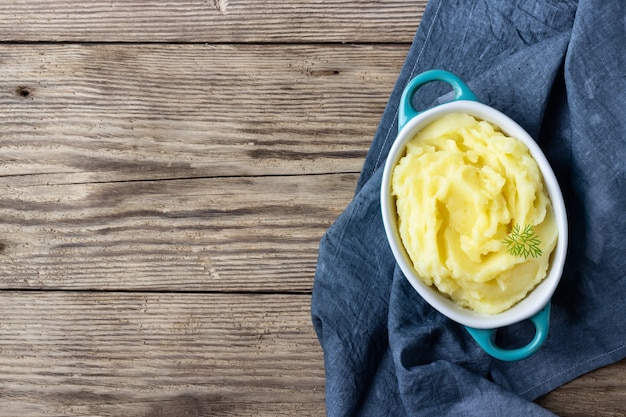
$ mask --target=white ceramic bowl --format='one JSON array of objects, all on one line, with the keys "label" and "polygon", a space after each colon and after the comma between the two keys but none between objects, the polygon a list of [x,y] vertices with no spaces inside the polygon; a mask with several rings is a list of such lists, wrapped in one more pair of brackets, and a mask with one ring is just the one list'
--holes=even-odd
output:
[{"label": "white ceramic bowl", "polygon": [[[395,258],[407,279],[416,291],[434,308],[454,321],[474,329],[496,329],[519,322],[537,315],[548,305],[561,277],[567,252],[568,232],[567,218],[562,194],[552,168],[538,145],[524,129],[506,115],[493,108],[478,102],[469,88],[453,74],[435,70],[420,75],[408,85],[401,100],[399,118],[399,132],[390,150],[384,169],[381,188],[381,211],[387,237]],[[465,113],[489,122],[498,127],[507,135],[518,139],[526,145],[540,168],[553,208],[558,229],[558,242],[552,254],[549,270],[545,279],[522,300],[507,310],[498,314],[492,315],[479,314],[469,309],[460,307],[449,298],[443,295],[434,287],[426,285],[418,276],[405,250],[398,231],[395,201],[391,194],[391,180],[393,169],[405,154],[406,143],[412,139],[420,130],[443,115],[459,112]],[[411,103],[415,92],[424,84],[434,80],[448,82],[455,88],[455,100],[432,108],[422,112],[417,112]]]}]

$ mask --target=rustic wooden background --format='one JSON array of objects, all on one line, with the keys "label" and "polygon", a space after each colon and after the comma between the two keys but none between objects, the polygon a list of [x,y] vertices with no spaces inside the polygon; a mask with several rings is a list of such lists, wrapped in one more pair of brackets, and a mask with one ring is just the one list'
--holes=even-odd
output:
[{"label": "rustic wooden background", "polygon": [[[0,416],[324,416],[324,378],[322,354],[310,324],[309,304],[319,238],[350,200],[366,152],[422,14],[426,1],[173,1],[17,0],[0,4]],[[626,363],[622,362],[586,375],[539,400],[542,405],[563,416],[614,416],[626,414]]]}]

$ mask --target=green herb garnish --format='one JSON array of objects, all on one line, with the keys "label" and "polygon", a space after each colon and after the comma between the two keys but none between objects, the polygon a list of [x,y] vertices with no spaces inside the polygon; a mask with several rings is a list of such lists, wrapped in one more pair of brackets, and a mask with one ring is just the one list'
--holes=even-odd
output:
[{"label": "green herb garnish", "polygon": [[507,236],[504,242],[507,246],[508,252],[513,256],[522,257],[526,259],[530,256],[536,258],[542,255],[542,252],[539,246],[541,242],[536,234],[534,234],[533,226],[529,225],[525,225],[522,231],[519,224],[515,224],[511,232]]}]

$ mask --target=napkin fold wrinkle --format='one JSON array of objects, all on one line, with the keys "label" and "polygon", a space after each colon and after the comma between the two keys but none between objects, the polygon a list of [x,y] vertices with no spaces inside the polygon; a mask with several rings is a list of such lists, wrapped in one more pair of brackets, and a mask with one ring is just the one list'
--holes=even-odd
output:
[{"label": "napkin fold wrinkle", "polygon": [[[626,295],[626,221],[622,213],[626,205],[626,91],[626,7],[621,0],[604,1],[486,0],[430,0],[403,68],[394,87],[363,166],[353,200],[321,239],[311,305],[313,325],[324,352],[327,416],[550,416],[554,415],[531,401],[582,374],[626,357],[626,310],[623,300]],[[538,353],[519,362],[502,362],[490,357],[474,342],[462,326],[444,317],[422,300],[401,273],[388,246],[380,213],[380,185],[384,161],[397,133],[397,109],[402,90],[413,76],[433,68],[447,69],[465,80],[481,101],[512,117],[533,136],[550,161],[563,191],[570,227],[569,249],[564,274],[553,298],[549,337]],[[448,87],[435,82],[419,90],[414,104],[421,110],[452,99]],[[534,331],[526,322],[498,331],[498,342],[506,347],[525,343]]]}]

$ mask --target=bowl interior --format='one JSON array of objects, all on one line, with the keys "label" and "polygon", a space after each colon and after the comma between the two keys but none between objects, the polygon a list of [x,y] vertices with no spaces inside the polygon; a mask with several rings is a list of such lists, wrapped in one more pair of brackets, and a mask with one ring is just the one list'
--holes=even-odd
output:
[{"label": "bowl interior", "polygon": [[[506,115],[488,106],[477,102],[460,100],[444,104],[423,112],[409,121],[400,131],[390,151],[384,168],[381,189],[381,211],[388,240],[395,258],[407,279],[419,294],[433,307],[451,319],[464,325],[480,329],[493,329],[506,326],[526,319],[540,311],[549,301],[561,277],[567,249],[567,219],[562,194],[552,168],[540,148],[527,132]],[[447,113],[463,112],[489,122],[498,127],[507,135],[521,140],[528,148],[540,168],[554,210],[558,231],[557,245],[551,256],[550,267],[544,280],[522,300],[507,310],[495,315],[480,314],[469,309],[460,307],[436,289],[425,284],[419,278],[404,248],[398,230],[395,200],[391,195],[391,177],[393,169],[404,154],[406,143],[423,128],[436,119]]]}]

